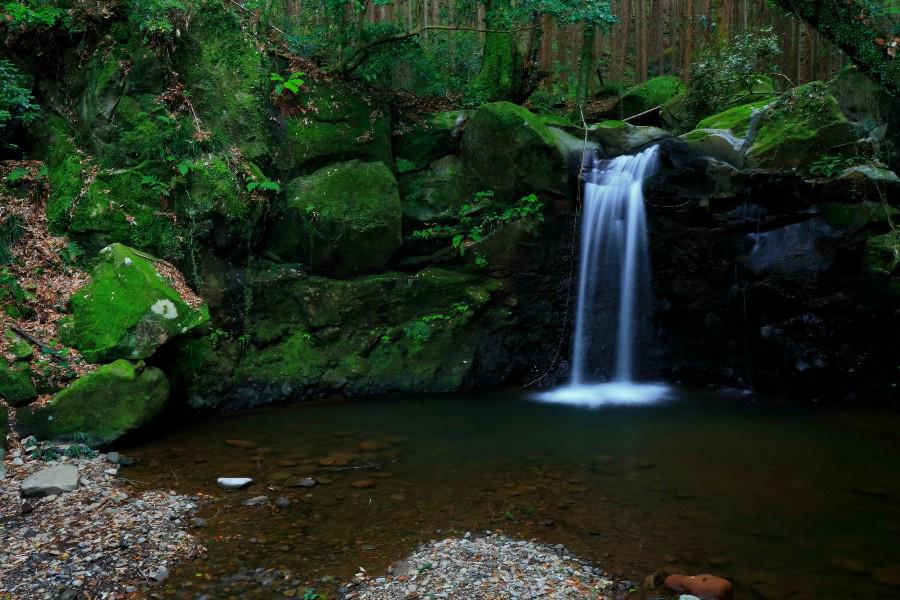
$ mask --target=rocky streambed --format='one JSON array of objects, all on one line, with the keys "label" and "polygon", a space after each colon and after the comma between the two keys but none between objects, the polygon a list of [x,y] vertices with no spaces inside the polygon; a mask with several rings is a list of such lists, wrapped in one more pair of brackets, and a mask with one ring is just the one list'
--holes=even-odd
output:
[{"label": "rocky streambed", "polygon": [[191,515],[197,507],[197,499],[159,488],[159,482],[138,482],[127,479],[120,471],[116,453],[91,457],[59,457],[46,462],[39,454],[50,449],[36,447],[12,449],[5,463],[5,476],[0,481],[0,597],[25,600],[135,597],[142,590],[165,580],[174,563],[199,556],[204,551],[199,542],[186,531]]}]

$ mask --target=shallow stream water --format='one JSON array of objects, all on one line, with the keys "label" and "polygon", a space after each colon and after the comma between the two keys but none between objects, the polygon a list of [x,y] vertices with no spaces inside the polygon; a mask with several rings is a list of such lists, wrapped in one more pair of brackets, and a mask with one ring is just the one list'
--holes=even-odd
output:
[{"label": "shallow stream water", "polygon": [[[259,568],[291,571],[300,598],[308,583],[325,592],[336,587],[321,580],[346,581],[361,567],[376,574],[426,540],[488,529],[564,545],[614,574],[640,583],[650,572],[716,573],[734,581],[736,598],[803,599],[900,598],[900,414],[757,402],[740,394],[679,391],[675,400],[652,406],[609,406],[592,409],[536,402],[522,395],[410,397],[286,406],[194,423],[123,451],[142,460],[121,475],[151,486],[210,496],[200,514],[207,526],[194,530],[208,548],[207,558],[177,567],[160,595],[165,597],[262,598],[282,596],[246,574]],[[248,489],[227,493],[214,483],[219,476],[251,476],[257,481]],[[288,509],[242,506],[242,500],[263,494],[292,500]],[[305,475],[324,480],[313,488],[288,486]],[[226,446],[225,439],[251,441],[256,447]],[[641,590],[634,597],[661,597]]]}]

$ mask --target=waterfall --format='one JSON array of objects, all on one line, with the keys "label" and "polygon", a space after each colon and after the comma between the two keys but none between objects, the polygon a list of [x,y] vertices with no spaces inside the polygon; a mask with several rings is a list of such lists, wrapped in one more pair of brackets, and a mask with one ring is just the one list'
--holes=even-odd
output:
[{"label": "waterfall", "polygon": [[612,403],[643,403],[657,400],[665,395],[667,388],[660,385],[635,383],[640,340],[647,337],[650,318],[650,265],[642,183],[657,167],[657,147],[653,146],[640,153],[602,161],[595,160],[584,181],[577,306],[572,351],[570,385],[541,395],[544,400],[595,406]]}]

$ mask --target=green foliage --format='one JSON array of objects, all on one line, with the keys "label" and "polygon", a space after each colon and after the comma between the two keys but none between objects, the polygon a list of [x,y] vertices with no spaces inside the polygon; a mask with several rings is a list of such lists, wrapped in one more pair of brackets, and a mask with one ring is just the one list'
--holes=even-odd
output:
[{"label": "green foliage", "polygon": [[857,157],[850,157],[828,154],[820,156],[817,160],[810,165],[808,170],[811,175],[826,178],[831,178],[840,173],[847,168],[852,166],[858,162]]},{"label": "green foliage", "polygon": [[179,13],[184,13],[187,9],[186,3],[179,0],[130,0],[129,5],[129,17],[139,30],[152,37],[172,34],[175,30]]},{"label": "green foliage", "polygon": [[7,2],[3,4],[3,8],[0,18],[5,18],[9,27],[17,29],[33,29],[53,27],[65,14],[64,10],[56,5],[59,3],[46,0],[27,0],[23,2]]},{"label": "green foliage", "polygon": [[411,172],[416,170],[416,164],[409,160],[400,158],[395,161],[396,163],[398,173],[403,174]]},{"label": "green foliage", "polygon": [[258,191],[265,192],[273,192],[277,193],[281,191],[281,186],[277,182],[269,180],[263,180],[261,181],[252,181],[247,184],[247,190],[250,192]]},{"label": "green foliage", "polygon": [[720,112],[735,105],[750,102],[761,94],[757,91],[762,82],[761,76],[772,76],[778,71],[773,59],[781,52],[778,38],[771,28],[740,33],[731,40],[710,44],[691,68],[690,80],[685,97],[685,108],[700,117]]},{"label": "green foliage", "polygon": [[302,600],[320,600],[321,596],[315,592],[314,588],[309,587],[311,588],[307,588],[302,597]]},{"label": "green foliage", "polygon": [[21,167],[17,167],[8,174],[6,178],[7,182],[14,184],[23,179],[28,175],[29,171],[26,169]]},{"label": "green foliage", "polygon": [[17,69],[13,63],[5,59],[0,59],[0,145],[11,146],[6,140],[6,130],[11,122],[17,121],[27,125],[38,117],[39,107],[34,101],[31,91],[26,84],[26,77]]},{"label": "green foliage", "polygon": [[301,86],[306,82],[301,78],[306,74],[298,71],[299,72],[292,72],[286,79],[279,74],[274,72],[270,74],[270,81],[274,82],[274,92],[276,96],[280,96],[286,90],[294,94],[299,93]]}]

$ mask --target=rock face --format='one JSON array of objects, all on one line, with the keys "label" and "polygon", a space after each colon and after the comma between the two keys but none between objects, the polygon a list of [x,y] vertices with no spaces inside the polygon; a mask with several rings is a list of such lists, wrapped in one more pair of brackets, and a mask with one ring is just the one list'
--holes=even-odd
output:
[{"label": "rock face", "polygon": [[400,182],[402,211],[405,218],[421,222],[450,219],[455,218],[463,205],[471,202],[478,189],[478,184],[474,176],[458,156],[447,156],[433,162],[426,170],[401,176]]},{"label": "rock face", "polygon": [[92,445],[99,446],[114,441],[124,434],[149,422],[162,410],[169,396],[169,383],[164,373],[158,368],[136,365],[124,360],[119,360],[83,376],[57,394],[48,405],[38,408],[28,408],[20,410],[17,416],[21,430],[37,436],[41,439],[69,439],[76,434],[83,434],[89,437]]},{"label": "rock face", "polygon": [[470,111],[450,111],[425,115],[417,122],[403,126],[400,131],[394,138],[394,152],[399,165],[400,161],[406,161],[412,164],[412,170],[421,170],[440,158],[454,154],[466,120],[471,113]]},{"label": "rock face", "polygon": [[27,497],[38,497],[63,493],[75,490],[78,485],[79,476],[78,469],[71,465],[57,465],[43,469],[23,480],[21,487],[21,494]]},{"label": "rock face", "polygon": [[61,327],[60,336],[70,345],[80,350],[86,359],[95,362],[111,361],[120,358],[135,360],[151,356],[157,348],[170,339],[184,334],[208,321],[209,315],[205,305],[195,309],[187,305],[179,294],[157,269],[153,257],[119,244],[114,244],[101,251],[100,261],[93,274],[93,282],[76,293],[71,300],[72,319]]},{"label": "rock face", "polygon": [[703,600],[726,600],[731,597],[732,591],[732,587],[731,583],[724,579],[713,575],[705,574],[703,575],[690,576],[680,575],[671,575],[666,578],[664,584],[668,588],[677,592],[686,592]]},{"label": "rock face", "polygon": [[302,262],[315,272],[344,276],[374,271],[383,267],[401,244],[401,208],[398,185],[391,171],[381,162],[365,163],[357,161],[350,161],[323,168],[309,176],[296,179],[288,186],[282,214],[272,230],[272,250],[285,260]]}]

